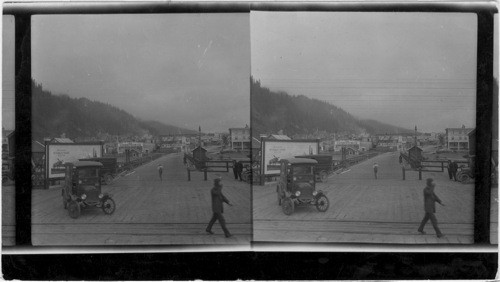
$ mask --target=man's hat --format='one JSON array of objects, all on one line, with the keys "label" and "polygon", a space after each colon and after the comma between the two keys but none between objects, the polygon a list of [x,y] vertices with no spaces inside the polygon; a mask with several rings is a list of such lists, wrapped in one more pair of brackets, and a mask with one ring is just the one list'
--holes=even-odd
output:
[{"label": "man's hat", "polygon": [[431,178],[429,178],[425,181],[427,181],[427,184],[431,184],[433,181],[433,179]]}]

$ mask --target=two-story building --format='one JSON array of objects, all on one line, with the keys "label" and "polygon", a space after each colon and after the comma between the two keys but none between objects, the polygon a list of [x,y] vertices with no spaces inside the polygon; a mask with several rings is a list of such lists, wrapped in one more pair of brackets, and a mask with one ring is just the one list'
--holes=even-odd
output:
[{"label": "two-story building", "polygon": [[244,128],[231,128],[229,129],[230,137],[230,141],[231,149],[238,150],[250,150],[251,146],[250,128],[247,124]]},{"label": "two-story building", "polygon": [[469,150],[469,133],[474,129],[472,128],[466,128],[464,124],[461,128],[446,128],[446,134],[445,136],[447,148],[448,150],[467,151]]}]

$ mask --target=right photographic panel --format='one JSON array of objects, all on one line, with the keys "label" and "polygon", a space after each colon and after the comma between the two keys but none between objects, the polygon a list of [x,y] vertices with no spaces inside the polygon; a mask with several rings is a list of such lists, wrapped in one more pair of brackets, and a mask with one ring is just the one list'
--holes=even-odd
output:
[{"label": "right photographic panel", "polygon": [[474,210],[477,43],[477,15],[469,13],[284,12],[251,12],[251,117],[254,166],[253,205],[254,242],[441,244],[472,244],[474,240]]}]

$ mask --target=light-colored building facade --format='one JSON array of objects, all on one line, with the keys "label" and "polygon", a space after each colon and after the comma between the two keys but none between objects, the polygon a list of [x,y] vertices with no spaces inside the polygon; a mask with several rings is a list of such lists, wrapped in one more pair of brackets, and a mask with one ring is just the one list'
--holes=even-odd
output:
[{"label": "light-colored building facade", "polygon": [[229,129],[230,137],[230,141],[231,149],[238,150],[248,150],[251,148],[251,144],[250,129],[247,125],[245,128],[231,128]]},{"label": "light-colored building facade", "polygon": [[468,134],[474,129],[472,128],[467,128],[464,126],[460,127],[462,128],[446,128],[446,136],[445,134],[447,149],[449,150],[453,150],[464,151],[469,150],[469,136]]},{"label": "light-colored building facade", "polygon": [[143,152],[143,143],[141,142],[122,142],[117,144],[117,153],[119,154],[123,154],[128,148],[129,150],[133,149],[138,152]]},{"label": "light-colored building facade", "polygon": [[358,140],[336,140],[334,143],[334,150],[337,151],[341,151],[343,147],[344,148],[349,148],[353,149],[357,151],[360,150],[360,143],[362,143]]}]

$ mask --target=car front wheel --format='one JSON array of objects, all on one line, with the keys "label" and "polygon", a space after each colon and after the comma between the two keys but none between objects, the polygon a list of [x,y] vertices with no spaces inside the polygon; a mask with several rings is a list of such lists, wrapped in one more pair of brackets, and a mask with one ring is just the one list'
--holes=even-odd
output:
[{"label": "car front wheel", "polygon": [[104,213],[109,215],[113,213],[115,210],[116,206],[114,200],[110,198],[107,198],[103,201],[102,205],[102,209]]},{"label": "car front wheel", "polygon": [[329,202],[328,198],[324,195],[322,195],[317,199],[316,203],[316,207],[318,211],[322,212],[326,212],[328,210],[329,206]]},{"label": "car front wheel", "polygon": [[285,198],[282,202],[282,209],[285,215],[291,215],[294,211],[294,204],[293,200],[289,198]]},{"label": "car front wheel", "polygon": [[464,173],[460,174],[459,174],[457,178],[459,182],[460,181],[462,183],[468,183],[470,180],[470,176],[468,174]]}]

